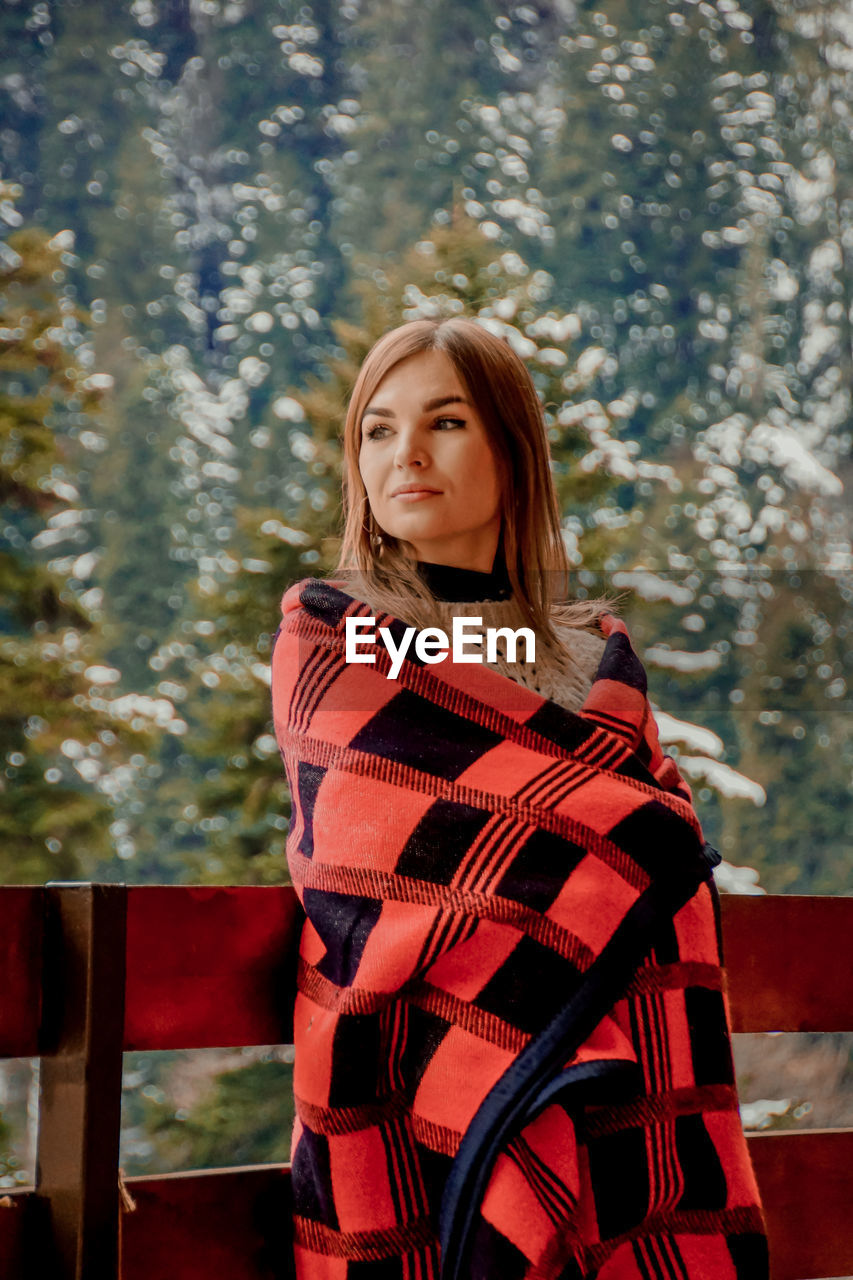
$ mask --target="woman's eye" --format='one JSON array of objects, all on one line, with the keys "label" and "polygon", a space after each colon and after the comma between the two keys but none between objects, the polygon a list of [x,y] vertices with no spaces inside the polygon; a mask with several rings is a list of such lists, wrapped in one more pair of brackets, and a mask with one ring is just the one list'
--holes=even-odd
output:
[{"label": "woman's eye", "polygon": [[[363,429],[363,438],[369,441],[383,440],[391,432],[391,428],[385,424],[376,423]],[[443,431],[463,428],[467,425],[464,420],[446,417],[437,419],[432,424],[432,429]]]}]

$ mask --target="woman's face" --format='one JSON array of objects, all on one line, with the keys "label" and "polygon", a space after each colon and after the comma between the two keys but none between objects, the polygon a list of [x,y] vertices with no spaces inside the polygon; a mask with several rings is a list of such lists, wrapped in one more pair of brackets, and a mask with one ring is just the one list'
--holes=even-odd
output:
[{"label": "woman's face", "polygon": [[499,537],[501,520],[501,492],[495,458],[476,406],[471,403],[450,358],[443,351],[433,350],[412,355],[395,365],[379,383],[362,417],[359,467],[374,518],[384,532],[409,544],[419,560],[484,571],[492,568]]}]

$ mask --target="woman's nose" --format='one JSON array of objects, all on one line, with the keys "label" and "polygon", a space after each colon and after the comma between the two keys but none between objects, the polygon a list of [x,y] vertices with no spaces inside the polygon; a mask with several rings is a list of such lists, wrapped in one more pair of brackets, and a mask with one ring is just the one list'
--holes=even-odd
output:
[{"label": "woman's nose", "polygon": [[413,433],[401,431],[398,437],[397,446],[395,453],[395,464],[403,469],[407,466],[423,466],[428,461],[427,452],[423,441]]}]

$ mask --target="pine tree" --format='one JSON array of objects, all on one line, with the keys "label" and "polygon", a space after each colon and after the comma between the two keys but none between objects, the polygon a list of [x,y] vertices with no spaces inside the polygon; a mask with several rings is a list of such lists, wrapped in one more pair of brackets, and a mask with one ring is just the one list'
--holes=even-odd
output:
[{"label": "pine tree", "polygon": [[125,1091],[126,1115],[136,1133],[144,1133],[143,1143],[131,1143],[126,1132],[122,1167],[131,1174],[266,1163],[284,1163],[289,1157],[293,1118],[292,1051],[277,1049],[262,1051],[244,1051],[243,1060],[196,1086],[198,1097],[189,1107],[176,1108],[170,1096],[172,1073],[185,1055],[171,1055],[177,1062],[155,1064],[146,1054],[147,1062],[136,1063],[139,1075],[147,1079],[143,1097],[135,1091]]},{"label": "pine tree", "polygon": [[[75,579],[85,579],[91,554],[73,466],[79,459],[69,429],[89,420],[99,401],[99,381],[83,365],[81,318],[71,299],[62,296],[63,264],[70,244],[64,233],[50,240],[40,231],[19,227],[2,246],[2,292],[0,296],[0,450],[0,496],[6,549],[0,555],[0,749],[5,769],[0,781],[0,878],[9,883],[73,877],[114,850],[111,801],[123,792],[135,771],[124,754],[145,741],[138,730],[149,727],[145,705],[118,704],[104,695],[120,673],[101,662],[92,612],[97,606],[97,595],[73,589]],[[46,551],[70,541],[78,547],[62,563],[46,562]],[[18,191],[6,185],[1,194],[7,223],[20,221],[12,202]],[[122,722],[141,711],[137,724]]]}]

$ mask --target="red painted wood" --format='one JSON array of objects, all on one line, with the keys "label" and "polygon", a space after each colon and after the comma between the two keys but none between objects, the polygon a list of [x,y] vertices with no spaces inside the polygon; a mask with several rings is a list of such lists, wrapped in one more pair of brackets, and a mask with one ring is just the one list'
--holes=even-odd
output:
[{"label": "red painted wood", "polygon": [[[128,952],[128,989],[125,1034],[125,1048],[183,1048],[284,1042],[289,1036],[289,980],[302,916],[292,888],[209,888],[172,886],[129,889]],[[724,938],[734,1030],[853,1030],[853,898],[724,895],[722,901]],[[827,936],[833,939],[834,961],[830,968],[823,959]]]},{"label": "red painted wood", "polygon": [[722,914],[725,957],[734,1031],[853,1031],[853,897],[722,895]]},{"label": "red painted wood", "polygon": [[127,975],[124,1044],[126,1050],[243,1046],[290,1042],[296,951],[302,911],[292,887],[211,887],[133,887],[128,890]]},{"label": "red painted wood", "polygon": [[749,1148],[763,1200],[770,1241],[772,1280],[805,1280],[853,1275],[853,1130],[749,1134]]},{"label": "red painted wood", "polygon": [[[129,889],[128,990],[125,1036],[126,1048],[182,1048],[283,1042],[289,1038],[290,977],[300,922],[299,907],[292,888],[210,888],[167,886]],[[722,895],[723,926],[734,1030],[853,1030],[853,898]],[[0,891],[0,971],[5,975],[0,994],[0,1057],[37,1054],[41,999],[42,888],[5,886]],[[832,939],[832,963],[824,961],[827,937]]]},{"label": "red painted wood", "polygon": [[[171,886],[131,888],[128,906],[126,1048],[161,1048],[278,1043],[289,1040],[295,948],[302,917],[291,888],[204,888]],[[129,1180],[137,1211],[122,1215],[124,1280],[169,1274],[171,1280],[197,1280],[217,1273],[235,1280],[267,1280],[289,1274],[289,1180],[281,1166],[264,1167]],[[743,897],[724,895],[721,905],[734,1030],[853,1030],[853,898]],[[810,1280],[853,1273],[853,1131],[825,1132],[806,1131],[749,1135],[750,1148],[766,1208],[773,1259],[773,1280]],[[0,893],[0,1055],[19,1056],[38,1052],[43,938],[43,889],[4,887]],[[0,1206],[0,1276],[24,1276],[22,1254],[32,1258],[41,1238],[39,1197],[13,1191],[13,1207]]]},{"label": "red painted wood", "polygon": [[41,1008],[43,890],[38,887],[3,887],[0,891],[0,1008],[0,1058],[33,1056],[37,1054]]},{"label": "red painted wood", "polygon": [[[231,1280],[286,1280],[291,1276],[289,1183],[286,1167],[273,1165],[231,1170],[220,1170],[128,1179],[126,1185],[137,1209],[122,1214],[122,1280],[148,1280],[162,1276],[174,1280],[206,1280],[211,1276],[227,1276]],[[773,1280],[804,1280],[853,1274],[853,1130],[749,1134],[749,1147],[764,1200],[770,1234]],[[13,1192],[14,1209],[0,1208],[0,1274],[7,1280],[24,1280],[21,1260],[24,1241],[33,1242],[35,1217],[28,1225],[25,1211],[37,1208],[32,1193]]]},{"label": "red painted wood", "polygon": [[[234,1170],[220,1170],[128,1179],[126,1185],[137,1209],[122,1214],[122,1280],[144,1280],[168,1275],[170,1280],[206,1280],[210,1276],[228,1276],[229,1280],[282,1280],[291,1276],[289,1183],[286,1167],[270,1165]],[[853,1130],[749,1134],[750,1150],[764,1201],[770,1235],[773,1280],[815,1280],[819,1277],[851,1275],[853,1267]],[[3,1258],[3,1217],[0,1213],[0,1254]]]},{"label": "red painted wood", "polygon": [[18,1192],[8,1193],[0,1190],[0,1275],[8,1280],[16,1280],[26,1274],[24,1268],[25,1247],[28,1243],[27,1221],[34,1197],[31,1192],[27,1193]]},{"label": "red painted wood", "polygon": [[126,1187],[136,1209],[122,1212],[120,1280],[261,1280],[289,1280],[293,1276],[289,1171],[283,1166],[269,1165],[126,1180]]}]

